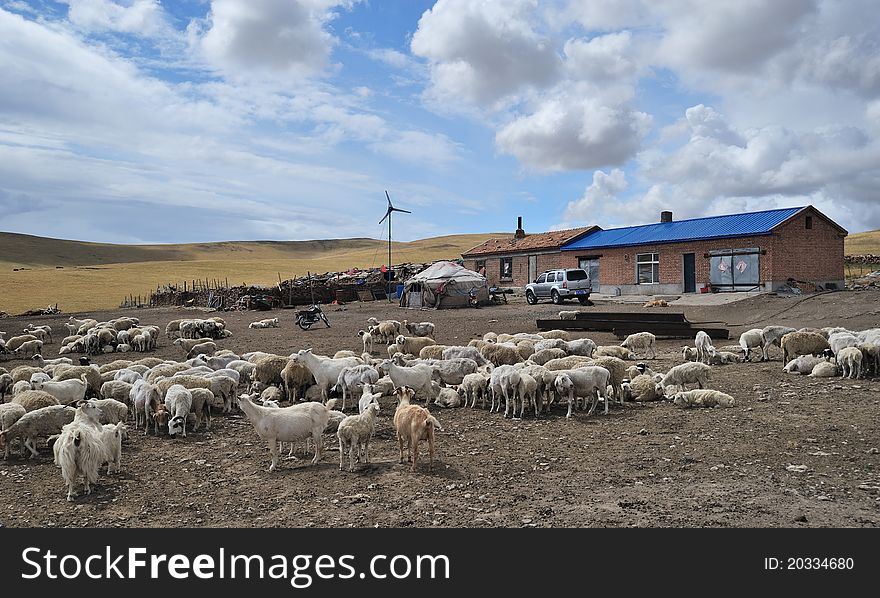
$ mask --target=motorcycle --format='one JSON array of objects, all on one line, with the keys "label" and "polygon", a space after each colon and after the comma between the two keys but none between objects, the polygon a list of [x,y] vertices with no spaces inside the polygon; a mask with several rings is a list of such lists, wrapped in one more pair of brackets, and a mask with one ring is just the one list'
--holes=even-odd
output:
[{"label": "motorcycle", "polygon": [[296,322],[299,327],[304,330],[308,330],[311,326],[319,321],[323,321],[328,328],[331,326],[326,316],[318,305],[312,305],[311,307],[305,310],[296,311]]}]

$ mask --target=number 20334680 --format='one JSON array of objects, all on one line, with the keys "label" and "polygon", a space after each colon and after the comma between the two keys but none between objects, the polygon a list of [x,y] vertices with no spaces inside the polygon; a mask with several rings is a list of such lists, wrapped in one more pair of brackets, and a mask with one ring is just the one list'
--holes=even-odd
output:
[{"label": "number 20334680", "polygon": [[855,567],[853,558],[839,557],[786,557],[784,558],[764,557],[764,570],[851,570]]}]

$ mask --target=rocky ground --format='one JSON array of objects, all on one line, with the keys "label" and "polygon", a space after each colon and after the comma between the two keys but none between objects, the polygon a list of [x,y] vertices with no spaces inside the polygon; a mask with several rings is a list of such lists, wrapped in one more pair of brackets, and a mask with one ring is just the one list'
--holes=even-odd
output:
[{"label": "rocky ground", "polygon": [[[880,380],[815,379],[783,374],[778,352],[771,362],[714,367],[711,386],[736,397],[734,408],[681,410],[668,403],[614,406],[608,416],[579,414],[567,421],[561,408],[548,417],[513,420],[479,409],[433,410],[443,425],[433,473],[424,461],[415,473],[399,463],[391,422],[393,400],[383,399],[377,432],[371,445],[372,463],[353,473],[339,470],[335,436],[326,435],[324,459],[313,467],[301,452],[300,459],[283,461],[279,471],[268,473],[268,452],[245,417],[216,415],[211,429],[175,439],[133,431],[124,449],[122,474],[103,475],[92,494],[67,503],[60,472],[52,463],[51,451],[43,446],[39,459],[23,460],[14,457],[0,465],[0,524],[7,526],[226,527],[373,527],[482,527],[677,526],[748,527],[877,526],[880,522]],[[344,348],[360,350],[357,331],[369,316],[434,321],[440,344],[462,344],[487,332],[535,331],[535,318],[552,317],[559,308],[549,304],[529,306],[518,300],[506,306],[442,311],[405,311],[383,301],[325,308],[333,326],[302,331],[293,324],[294,311],[222,313],[234,335],[220,344],[239,352],[262,350],[286,354],[308,347],[325,354]],[[732,344],[743,329],[767,325],[873,327],[880,325],[880,293],[841,292],[797,297],[759,296],[728,305],[683,308],[689,320],[730,324],[734,339],[715,345]],[[660,340],[661,357],[649,365],[663,371],[679,362],[683,340]],[[27,322],[50,323],[60,331],[67,316],[0,319],[0,331],[20,331]],[[160,325],[194,311],[176,309],[136,310],[142,322]],[[275,315],[282,321],[279,329],[251,330],[248,322]],[[164,340],[155,355],[181,359],[178,349]],[[597,305],[590,310],[639,311],[641,306]],[[599,344],[617,342],[609,333],[590,333]],[[89,314],[102,320],[120,312]],[[113,357],[100,356],[95,363],[109,362]],[[9,369],[22,362],[0,362]]]}]

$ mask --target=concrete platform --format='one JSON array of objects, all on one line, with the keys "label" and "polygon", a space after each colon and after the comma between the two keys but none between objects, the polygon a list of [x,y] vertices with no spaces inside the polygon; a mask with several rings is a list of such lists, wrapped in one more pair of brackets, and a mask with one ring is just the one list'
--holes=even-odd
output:
[{"label": "concrete platform", "polygon": [[666,300],[670,306],[705,306],[729,304],[767,293],[764,291],[748,292],[708,293],[692,293],[680,295],[624,295],[616,296],[591,293],[590,299],[598,304],[643,304],[648,301],[654,299]]}]

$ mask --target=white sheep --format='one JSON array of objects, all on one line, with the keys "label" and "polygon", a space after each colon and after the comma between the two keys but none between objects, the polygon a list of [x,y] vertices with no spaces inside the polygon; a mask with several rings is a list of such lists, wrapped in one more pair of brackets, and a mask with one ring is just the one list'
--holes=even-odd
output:
[{"label": "white sheep", "polygon": [[249,328],[255,329],[278,328],[279,324],[278,318],[273,318],[269,319],[265,319],[258,321],[249,323]]},{"label": "white sheep", "polygon": [[172,384],[166,393],[165,398],[165,406],[170,416],[167,423],[169,435],[173,436],[179,433],[185,438],[186,436],[186,425],[187,417],[192,408],[192,394],[187,388],[179,384]]},{"label": "white sheep", "polygon": [[487,392],[487,385],[491,376],[481,372],[466,375],[459,387],[459,392],[463,397],[466,405],[469,401],[472,409],[475,405],[477,398],[481,399],[483,408],[485,408]]},{"label": "white sheep", "polygon": [[741,363],[743,359],[741,355],[726,351],[717,351],[712,355],[710,356],[707,363],[710,365],[725,365],[733,363]]},{"label": "white sheep", "polygon": [[647,332],[640,332],[628,335],[620,346],[628,349],[638,356],[639,352],[644,352],[647,359],[656,359],[656,351],[654,347],[656,339],[654,334]]},{"label": "white sheep", "polygon": [[17,438],[24,440],[21,450],[28,449],[33,457],[39,457],[36,447],[39,438],[49,436],[60,433],[62,427],[73,420],[75,413],[75,409],[62,405],[51,405],[27,412],[8,428],[0,432],[0,450],[5,450],[6,446]]},{"label": "white sheep", "polygon": [[809,375],[811,377],[835,377],[839,375],[839,370],[836,363],[828,361],[822,361],[814,367]]},{"label": "white sheep", "polygon": [[636,360],[637,358],[636,354],[625,347],[612,345],[610,346],[598,346],[594,353],[594,357],[602,357],[609,356],[624,360]]},{"label": "white sheep", "polygon": [[374,346],[374,342],[372,334],[370,332],[363,330],[359,330],[357,334],[361,338],[363,345],[363,352],[372,355]]},{"label": "white sheep", "polygon": [[696,347],[684,346],[682,349],[682,359],[685,361],[693,362],[698,360],[698,353]]},{"label": "white sheep", "polygon": [[378,403],[378,399],[383,396],[381,392],[375,392],[376,387],[372,384],[363,384],[362,395],[358,402],[358,413],[362,415],[368,406],[373,403]]},{"label": "white sheep", "polygon": [[507,417],[509,407],[514,404],[521,381],[521,377],[519,372],[514,366],[508,365],[502,365],[495,368],[491,374],[489,386],[492,394],[492,402],[490,408],[490,412],[495,411],[500,411],[501,399],[503,395],[505,403],[505,412],[504,416]]},{"label": "white sheep", "polygon": [[462,406],[462,400],[460,394],[456,389],[448,387],[440,387],[437,385],[435,397],[433,404],[445,408],[456,408]]},{"label": "white sheep", "polygon": [[[520,371],[520,383],[517,389],[517,395],[521,403],[520,418],[522,418],[527,404],[531,404],[535,413],[535,417],[539,417],[540,408],[538,400],[538,383],[536,379],[524,371]],[[515,403],[514,405],[514,418],[515,416]]]},{"label": "white sheep", "polygon": [[90,399],[89,401],[98,407],[101,411],[100,424],[114,424],[127,421],[129,410],[128,406],[124,402],[111,398],[103,399]]},{"label": "white sheep", "polygon": [[32,389],[37,390],[37,384],[50,381],[52,377],[43,372],[34,372],[31,376],[29,381]]},{"label": "white sheep", "polygon": [[362,455],[364,463],[369,463],[369,443],[374,432],[376,416],[380,410],[379,404],[374,402],[368,405],[365,411],[361,414],[348,416],[338,424],[337,435],[339,441],[340,461],[340,470],[343,470],[344,453],[347,446],[349,451],[349,470],[354,472],[355,454],[357,450],[359,460]]},{"label": "white sheep", "polygon": [[108,465],[107,470],[107,475],[114,471],[118,472],[121,471],[122,442],[127,436],[127,428],[125,422],[119,422],[115,424],[106,424],[102,426],[101,438],[104,445],[104,457]]},{"label": "white sheep", "polygon": [[783,368],[786,373],[795,373],[803,375],[809,375],[817,364],[824,362],[826,360],[822,357],[810,355],[802,355],[790,361]]},{"label": "white sheep", "polygon": [[739,338],[739,345],[742,349],[745,361],[750,361],[751,351],[760,347],[762,350],[761,361],[765,361],[763,350],[764,341],[763,330],[755,328],[757,329],[751,329],[741,334]]},{"label": "white sheep", "polygon": [[276,471],[279,455],[278,442],[299,442],[310,436],[315,444],[315,454],[311,464],[315,464],[320,460],[322,451],[322,434],[327,424],[329,417],[328,409],[322,403],[310,402],[279,409],[274,409],[257,406],[244,394],[238,398],[239,405],[253,425],[258,436],[268,442],[271,460],[270,471]]},{"label": "white sheep", "polygon": [[32,359],[39,367],[44,368],[47,366],[55,366],[63,364],[66,365],[71,365],[73,361],[69,358],[44,359],[41,354],[37,354],[32,357]]},{"label": "white sheep", "polygon": [[837,353],[836,360],[840,367],[841,371],[841,376],[851,379],[856,379],[861,377],[863,356],[862,351],[857,347],[847,347],[842,349]]},{"label": "white sheep", "polygon": [[611,375],[609,371],[603,367],[593,366],[587,366],[579,369],[561,371],[555,378],[554,387],[561,397],[568,397],[568,411],[566,417],[570,418],[578,397],[592,398],[592,404],[587,415],[592,415],[601,397],[605,404],[605,412],[607,416],[610,401],[608,396],[604,394],[608,386]]},{"label": "white sheep", "polygon": [[595,342],[588,338],[583,338],[570,341],[567,342],[564,348],[568,355],[574,355],[588,357],[592,357],[597,347]]},{"label": "white sheep", "polygon": [[844,348],[857,347],[860,341],[855,335],[848,332],[837,332],[829,336],[827,340],[831,350],[836,358]]},{"label": "white sheep", "polygon": [[310,371],[322,393],[322,403],[327,401],[331,387],[337,383],[341,371],[347,367],[361,365],[360,361],[357,357],[334,359],[314,355],[311,349],[305,349],[291,355],[290,359],[295,363],[301,363]]},{"label": "white sheep", "polygon": [[[762,329],[763,344],[762,345],[762,357],[764,361],[769,360],[769,347],[775,345],[781,348],[781,340],[786,334],[797,331],[793,328],[784,326],[777,326],[768,326]],[[784,359],[784,363],[788,362]]]},{"label": "white sheep", "polygon": [[99,422],[101,413],[99,408],[91,402],[86,402],[77,408],[73,421],[63,427],[59,437],[53,447],[56,465],[61,466],[62,476],[68,488],[67,501],[73,501],[75,496],[74,487],[79,477],[83,477],[85,494],[91,494],[91,485],[97,481],[100,467],[107,459],[107,451],[103,439],[103,429]]},{"label": "white sheep", "polygon": [[458,358],[471,359],[479,366],[484,366],[490,363],[480,352],[476,347],[468,346],[450,346],[443,349],[440,359],[447,360]]},{"label": "white sheep", "polygon": [[733,397],[720,391],[709,389],[696,389],[689,391],[676,393],[673,398],[673,404],[678,407],[682,408],[697,407],[712,407],[716,406],[725,407],[734,407],[735,401]]},{"label": "white sheep", "polygon": [[339,373],[336,384],[333,389],[342,390],[343,400],[341,409],[344,413],[347,397],[349,394],[353,396],[366,384],[375,384],[378,380],[380,376],[377,370],[371,366],[367,365],[359,365],[344,367]]},{"label": "white sheep", "polygon": [[708,334],[701,330],[697,332],[695,339],[695,345],[697,352],[697,360],[702,363],[708,363],[710,357],[714,355],[716,351],[715,347],[711,344],[711,339]]},{"label": "white sheep", "polygon": [[31,340],[21,343],[17,348],[13,350],[13,354],[18,355],[35,355],[41,353],[43,345],[43,341],[39,340]]},{"label": "white sheep", "polygon": [[[16,403],[0,403],[0,432],[9,428],[24,415],[25,415],[26,411],[24,407]],[[4,456],[4,460],[8,460],[10,449],[10,444],[7,443],[5,447]]]},{"label": "white sheep", "polygon": [[681,387],[685,390],[687,384],[696,384],[702,389],[708,382],[711,370],[710,366],[706,364],[698,362],[687,362],[673,367],[665,374],[661,382],[664,387]]},{"label": "white sheep", "polygon": [[431,382],[435,376],[435,367],[425,364],[420,364],[409,367],[405,367],[399,366],[390,360],[386,360],[380,365],[380,369],[388,375],[396,387],[406,386],[413,390],[416,397],[423,397],[426,402],[432,398]]},{"label": "white sheep", "polygon": [[637,402],[649,402],[661,400],[665,397],[665,390],[662,384],[658,383],[652,375],[641,374],[633,378],[628,382],[624,382],[624,391],[625,399]]},{"label": "white sheep", "polygon": [[70,404],[82,400],[85,396],[88,386],[88,382],[86,374],[82,374],[79,380],[74,379],[59,381],[45,381],[37,382],[35,390],[40,390],[48,393],[55,397],[61,404]]},{"label": "white sheep", "polygon": [[432,335],[435,329],[435,325],[430,322],[410,323],[403,319],[402,325],[414,336],[417,337],[428,337]]}]

